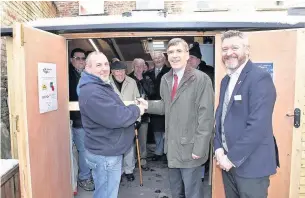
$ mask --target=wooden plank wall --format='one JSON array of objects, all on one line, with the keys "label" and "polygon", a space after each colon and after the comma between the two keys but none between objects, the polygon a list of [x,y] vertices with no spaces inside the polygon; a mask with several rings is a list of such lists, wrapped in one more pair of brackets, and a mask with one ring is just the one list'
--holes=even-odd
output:
[{"label": "wooden plank wall", "polygon": [[1,198],[20,198],[21,196],[20,186],[19,171],[19,166],[16,166],[6,174],[1,177]]}]

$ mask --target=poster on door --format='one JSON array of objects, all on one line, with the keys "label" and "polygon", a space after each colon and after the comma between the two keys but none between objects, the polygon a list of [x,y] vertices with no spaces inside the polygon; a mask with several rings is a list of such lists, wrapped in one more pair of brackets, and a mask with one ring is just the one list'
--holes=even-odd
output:
[{"label": "poster on door", "polygon": [[271,62],[267,63],[263,63],[255,62],[253,63],[256,67],[257,66],[263,69],[268,72],[271,76],[274,82],[274,72],[273,63]]},{"label": "poster on door", "polygon": [[44,113],[52,111],[57,110],[58,106],[57,91],[57,87],[56,68],[56,64],[50,63],[38,63],[38,79],[39,105],[39,109],[40,113]]}]

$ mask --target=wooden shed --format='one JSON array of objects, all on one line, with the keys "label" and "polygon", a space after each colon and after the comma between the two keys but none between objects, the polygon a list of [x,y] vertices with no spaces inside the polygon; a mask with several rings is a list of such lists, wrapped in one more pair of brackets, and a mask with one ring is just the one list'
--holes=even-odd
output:
[{"label": "wooden shed", "polygon": [[[222,31],[236,29],[248,32],[251,51],[250,56],[252,61],[266,67],[272,74],[277,91],[277,98],[273,120],[274,132],[279,148],[281,166],[278,170],[277,174],[271,177],[271,185],[269,189],[269,198],[290,198],[305,197],[305,72],[305,16],[291,16],[281,13],[224,13],[194,13],[187,15],[149,16],[138,17],[108,16],[94,16],[44,19],[24,24],[16,23],[13,28],[2,28],[2,36],[7,36],[8,82],[11,136],[13,156],[19,159],[21,190],[23,196],[29,198],[53,197],[60,198],[73,197],[71,185],[71,151],[69,126],[68,71],[68,42],[76,39],[123,38],[194,37],[194,39],[206,36],[214,37],[214,57],[216,78],[215,87],[215,106],[218,102],[220,82],[225,73],[222,65],[220,49],[221,42],[220,37]],[[56,95],[48,95],[56,98],[49,103],[51,111],[42,111],[39,100],[44,89],[39,79],[43,78],[40,69],[41,63],[47,63],[55,76],[51,77],[54,81]],[[224,198],[220,170],[213,166],[213,198]]]}]

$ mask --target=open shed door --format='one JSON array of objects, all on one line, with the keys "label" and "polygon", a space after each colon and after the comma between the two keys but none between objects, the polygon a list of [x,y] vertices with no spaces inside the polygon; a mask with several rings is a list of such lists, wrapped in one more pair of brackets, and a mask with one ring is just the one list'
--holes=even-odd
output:
[{"label": "open shed door", "polygon": [[[18,146],[18,152],[20,167],[20,176],[22,197],[35,198],[49,197],[64,198],[72,197],[71,175],[69,119],[68,100],[68,78],[67,55],[66,39],[60,36],[56,35],[17,23],[14,25],[13,34],[13,69],[14,75],[10,74],[13,78],[13,86],[8,88],[14,90],[14,97],[10,99],[10,103],[15,105],[13,115],[14,113],[17,134]],[[45,63],[44,67],[40,85],[39,86],[38,69],[40,63]],[[44,97],[43,104],[45,113],[41,113],[39,102],[39,92]],[[47,99],[55,96],[56,93],[58,98],[52,101]],[[53,102],[57,102],[57,108],[53,106],[55,110],[49,111],[55,103]]]},{"label": "open shed door", "polygon": [[[305,79],[304,75],[305,67],[305,29],[281,30],[271,31],[249,32],[250,58],[253,63],[261,63],[260,65],[270,71],[273,75],[273,79],[276,87],[277,97],[273,118],[273,127],[279,150],[280,166],[277,171],[277,175],[271,176],[271,183],[269,189],[269,193],[268,197],[273,198],[293,198],[298,197],[300,180],[302,142],[301,137],[304,126],[305,84]],[[216,107],[218,104],[219,92],[221,79],[226,74],[221,59],[221,35],[217,35],[215,43],[216,79]],[[214,163],[213,182],[213,198],[225,198],[221,171]],[[301,112],[300,127],[294,127],[294,112],[295,108],[299,108]]]}]

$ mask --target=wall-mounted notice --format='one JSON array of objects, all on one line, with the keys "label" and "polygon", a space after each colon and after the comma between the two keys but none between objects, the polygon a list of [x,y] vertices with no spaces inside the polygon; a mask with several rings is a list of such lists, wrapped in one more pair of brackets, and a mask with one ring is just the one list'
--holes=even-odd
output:
[{"label": "wall-mounted notice", "polygon": [[51,111],[57,110],[58,106],[57,93],[57,87],[56,68],[56,64],[50,63],[38,63],[38,79],[39,105],[39,109],[40,113],[45,113]]},{"label": "wall-mounted notice", "polygon": [[259,67],[267,71],[271,76],[274,81],[274,72],[273,63],[269,62],[270,63],[253,63],[254,65]]}]

